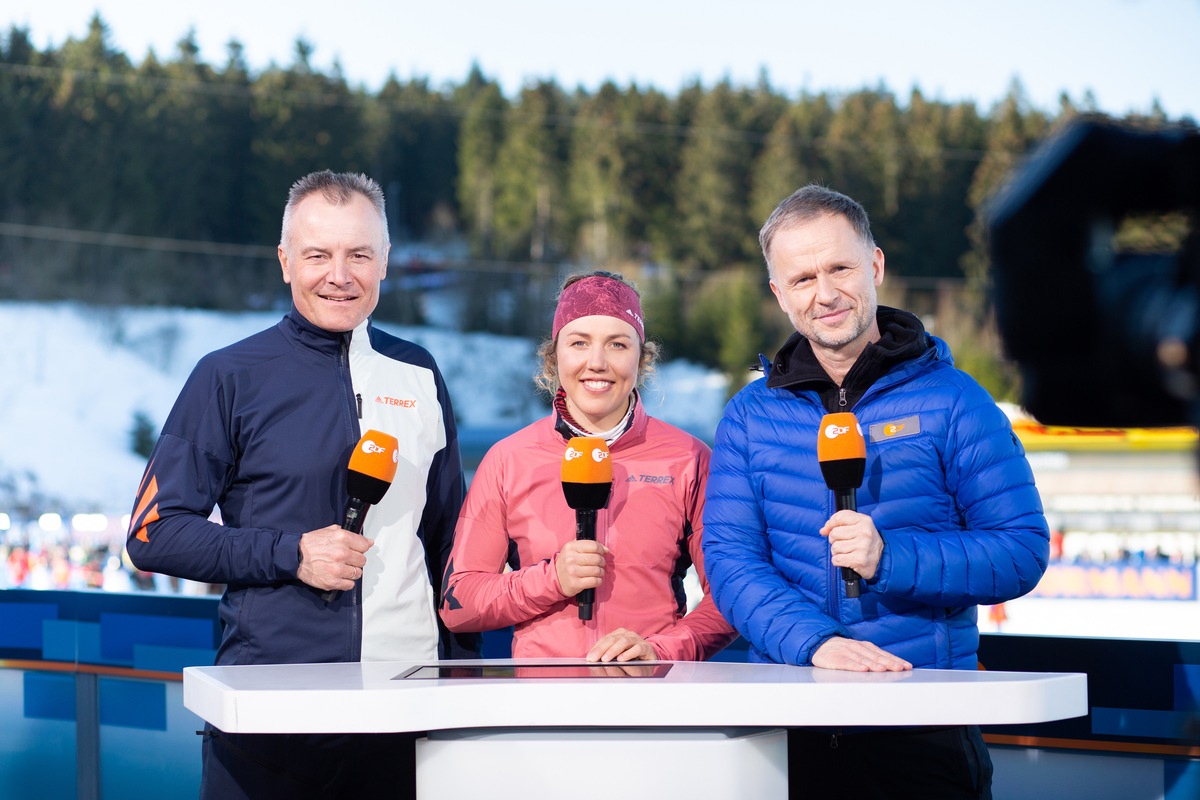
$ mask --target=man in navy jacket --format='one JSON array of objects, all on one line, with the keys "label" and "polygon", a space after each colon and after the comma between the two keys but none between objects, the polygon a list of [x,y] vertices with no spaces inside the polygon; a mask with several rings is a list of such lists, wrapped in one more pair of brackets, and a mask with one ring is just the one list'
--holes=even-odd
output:
[{"label": "man in navy jacket", "polygon": [[[324,171],[305,176],[292,187],[284,213],[278,254],[284,282],[291,287],[293,308],[277,325],[204,357],[192,372],[162,430],[139,490],[126,545],[138,568],[226,586],[219,607],[222,635],[216,661],[220,665],[361,661],[411,661],[476,655],[477,637],[452,634],[440,625],[435,605],[465,489],[453,413],[441,374],[429,353],[370,324],[387,266],[389,242],[381,187],[365,175]],[[232,735],[209,729],[204,744],[203,798],[392,795],[413,781],[410,737]],[[397,473],[383,500],[367,509],[361,535],[340,528],[348,499],[345,480],[350,453],[362,434],[373,428],[398,438]]]},{"label": "man in navy jacket", "polygon": [[[1029,592],[1042,576],[1048,556],[1048,528],[1024,451],[1004,414],[976,381],[954,367],[949,348],[908,312],[878,306],[877,290],[884,277],[884,253],[874,242],[866,212],[856,201],[821,186],[806,186],[779,204],[759,234],[773,293],[796,330],[758,379],[729,402],[717,431],[706,503],[704,552],[713,596],[720,610],[749,643],[752,660],[858,671],[904,671],[915,667],[976,669],[977,605],[1003,602]],[[791,739],[791,784],[811,797],[990,797],[991,762],[977,727],[934,730],[795,732]],[[853,411],[866,439],[866,471],[855,510],[837,510],[817,460],[817,432],[825,413]],[[846,566],[861,575],[861,597],[847,597],[839,571]]]}]

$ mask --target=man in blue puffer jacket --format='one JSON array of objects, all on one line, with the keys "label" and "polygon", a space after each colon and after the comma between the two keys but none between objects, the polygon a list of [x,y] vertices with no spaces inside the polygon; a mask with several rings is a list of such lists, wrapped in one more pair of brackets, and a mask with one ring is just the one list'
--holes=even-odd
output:
[{"label": "man in blue puffer jacket", "polygon": [[[719,609],[749,643],[751,660],[857,671],[902,671],[915,667],[975,669],[979,637],[976,606],[1011,600],[1032,590],[1047,567],[1048,529],[1029,465],[1005,415],[971,377],[955,368],[947,345],[925,331],[919,319],[908,312],[877,306],[877,289],[884,277],[884,253],[875,245],[866,212],[855,200],[821,186],[806,186],[779,204],[759,233],[773,291],[796,331],[757,380],[732,398],[717,429],[706,502],[704,554],[713,596]],[[792,786],[802,786],[807,797],[990,797],[991,763],[977,726],[912,730],[793,731],[789,750]],[[855,510],[837,510],[817,460],[817,432],[825,413],[853,411],[867,440],[866,470]],[[862,576],[861,597],[847,597],[839,574],[845,566]]]}]

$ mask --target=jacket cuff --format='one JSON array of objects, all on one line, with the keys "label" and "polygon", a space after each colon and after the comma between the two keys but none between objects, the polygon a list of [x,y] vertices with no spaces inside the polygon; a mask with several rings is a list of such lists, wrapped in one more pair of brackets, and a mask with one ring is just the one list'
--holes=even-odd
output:
[{"label": "jacket cuff", "polygon": [[880,536],[883,542],[883,548],[880,559],[873,577],[865,582],[869,587],[879,592],[885,592],[892,569],[892,551],[886,538],[880,532]]},{"label": "jacket cuff", "polygon": [[300,563],[300,542],[302,534],[294,533],[281,533],[274,554],[275,567],[281,578],[296,579],[298,575],[298,570]]}]

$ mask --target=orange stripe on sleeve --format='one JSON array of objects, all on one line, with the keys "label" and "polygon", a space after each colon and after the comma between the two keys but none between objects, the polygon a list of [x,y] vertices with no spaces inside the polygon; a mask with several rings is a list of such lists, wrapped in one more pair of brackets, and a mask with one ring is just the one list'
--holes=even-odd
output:
[{"label": "orange stripe on sleeve", "polygon": [[[151,478],[147,485],[144,480],[139,492],[137,505],[132,518],[132,524],[140,524],[136,530],[136,538],[144,542],[148,542],[147,526],[159,519],[157,504],[155,504],[158,491],[156,476],[151,475],[148,470],[147,474]],[[154,504],[148,513],[147,508]]]},{"label": "orange stripe on sleeve", "polygon": [[147,481],[153,477],[153,459],[147,465],[147,466],[140,484],[138,488],[138,495],[140,496],[145,489]]},{"label": "orange stripe on sleeve", "polygon": [[147,543],[149,542],[147,527],[151,524],[159,519],[158,508],[156,504],[149,512],[138,529],[136,534],[136,538]]}]

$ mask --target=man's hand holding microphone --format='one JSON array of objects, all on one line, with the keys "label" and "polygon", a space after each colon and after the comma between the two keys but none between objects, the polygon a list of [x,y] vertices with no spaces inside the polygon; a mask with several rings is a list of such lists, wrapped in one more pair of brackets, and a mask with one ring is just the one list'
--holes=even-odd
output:
[{"label": "man's hand holding microphone", "polygon": [[[865,474],[866,444],[856,417],[850,411],[824,415],[818,435],[817,453],[825,483],[835,496],[835,512],[820,529],[820,534],[829,540],[831,564],[840,567],[847,599],[861,597],[861,580],[875,577],[885,544],[871,517],[857,511],[856,494]],[[913,665],[868,642],[833,636],[819,646],[811,657],[813,665],[821,668],[871,672],[906,671]]]},{"label": "man's hand holding microphone", "polygon": [[342,591],[352,590],[362,575],[367,562],[366,553],[375,543],[361,534],[362,527],[367,509],[381,500],[394,479],[398,463],[398,441],[392,435],[370,429],[360,438],[349,458],[346,481],[348,500],[341,526],[333,525],[305,533],[300,540],[300,562],[296,576],[304,583],[323,590],[322,597],[326,603],[332,603]]}]

